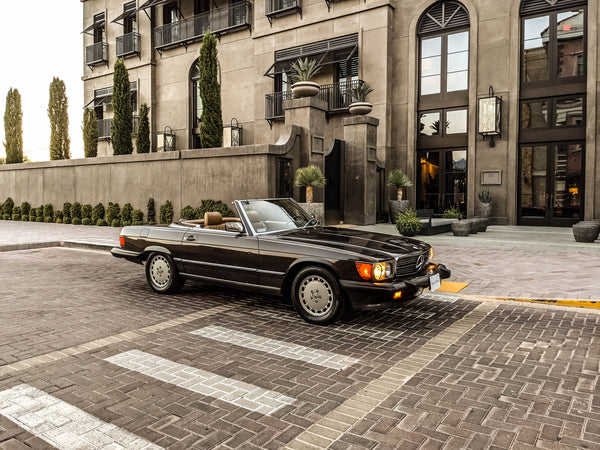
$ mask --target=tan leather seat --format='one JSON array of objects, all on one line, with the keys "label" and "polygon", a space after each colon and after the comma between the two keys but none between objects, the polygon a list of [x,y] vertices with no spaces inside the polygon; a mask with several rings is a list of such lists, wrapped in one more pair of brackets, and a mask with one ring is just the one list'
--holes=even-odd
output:
[{"label": "tan leather seat", "polygon": [[223,221],[221,213],[217,212],[206,212],[204,216],[204,223],[203,228],[209,229],[226,230],[225,224]]},{"label": "tan leather seat", "polygon": [[260,217],[258,211],[248,210],[246,212],[247,216],[256,232],[263,232],[267,231],[266,224],[265,226],[264,222],[260,221]]}]

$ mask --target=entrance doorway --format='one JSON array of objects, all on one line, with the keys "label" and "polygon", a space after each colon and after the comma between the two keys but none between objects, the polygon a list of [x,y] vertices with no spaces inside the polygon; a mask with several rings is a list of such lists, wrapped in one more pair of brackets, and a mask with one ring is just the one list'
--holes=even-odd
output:
[{"label": "entrance doorway", "polygon": [[325,175],[326,179],[325,192],[325,224],[330,225],[338,225],[344,218],[344,178],[345,174],[344,169],[345,161],[344,157],[345,145],[344,141],[336,139],[330,151],[325,157]]},{"label": "entrance doorway", "polygon": [[417,175],[417,209],[433,209],[435,214],[441,214],[450,207],[458,207],[466,216],[467,160],[467,149],[443,149],[441,150],[422,150],[418,152],[419,169]]},{"label": "entrance doorway", "polygon": [[584,142],[570,142],[568,143],[546,143],[521,145],[519,155],[519,212],[518,223],[524,225],[551,226],[570,226],[583,218],[583,199],[584,179],[583,174]]}]

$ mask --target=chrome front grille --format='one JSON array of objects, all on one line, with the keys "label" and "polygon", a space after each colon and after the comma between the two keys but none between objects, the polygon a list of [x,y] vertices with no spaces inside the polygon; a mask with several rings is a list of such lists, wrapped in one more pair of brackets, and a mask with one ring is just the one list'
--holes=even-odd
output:
[{"label": "chrome front grille", "polygon": [[[428,251],[424,252],[417,252],[406,255],[400,256],[396,258],[396,274],[395,278],[401,278],[410,275],[418,273],[428,262],[429,252]],[[421,255],[423,258],[423,262],[421,266],[417,270],[417,263]]]}]

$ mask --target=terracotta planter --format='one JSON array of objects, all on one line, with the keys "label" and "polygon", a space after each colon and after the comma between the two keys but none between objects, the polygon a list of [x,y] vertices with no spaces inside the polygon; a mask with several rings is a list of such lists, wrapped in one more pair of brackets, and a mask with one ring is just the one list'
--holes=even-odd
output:
[{"label": "terracotta planter", "polygon": [[460,221],[452,222],[451,227],[452,231],[455,236],[469,236],[470,230],[470,224],[465,220],[458,220]]},{"label": "terracotta planter", "polygon": [[349,111],[351,114],[358,115],[365,115],[371,112],[373,107],[374,106],[370,103],[366,102],[355,102],[349,105]]},{"label": "terracotta planter", "polygon": [[593,222],[580,222],[573,225],[573,232],[576,243],[577,242],[593,243],[598,237],[600,233],[600,224]]},{"label": "terracotta planter", "polygon": [[319,92],[319,84],[311,81],[302,81],[292,84],[292,91],[294,98],[308,97],[312,97],[316,96]]}]

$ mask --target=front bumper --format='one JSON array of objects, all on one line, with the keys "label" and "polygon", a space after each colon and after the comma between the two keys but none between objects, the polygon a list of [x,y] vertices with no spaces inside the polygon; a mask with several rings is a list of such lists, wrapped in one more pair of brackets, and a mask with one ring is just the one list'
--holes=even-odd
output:
[{"label": "front bumper", "polygon": [[[430,263],[424,273],[415,277],[393,282],[383,283],[373,283],[362,281],[355,281],[341,280],[340,285],[348,297],[354,309],[376,309],[388,307],[399,303],[404,300],[412,298],[419,290],[430,286],[430,279],[434,274],[439,274],[441,279],[446,279],[450,277],[451,271],[442,264],[438,264]],[[394,294],[398,292],[402,293],[400,299],[394,299]]]}]

